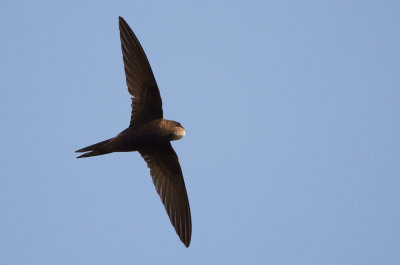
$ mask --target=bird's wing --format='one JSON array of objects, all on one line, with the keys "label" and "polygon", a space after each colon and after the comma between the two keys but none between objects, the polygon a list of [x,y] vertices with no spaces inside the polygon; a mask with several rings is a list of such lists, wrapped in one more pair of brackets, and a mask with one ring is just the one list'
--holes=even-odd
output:
[{"label": "bird's wing", "polygon": [[132,96],[132,109],[130,126],[142,124],[148,121],[161,118],[163,117],[162,102],[159,90],[150,65],[143,49],[135,35],[129,26],[122,17],[119,17],[119,24],[121,44],[127,86],[129,92]]},{"label": "bird's wing", "polygon": [[177,155],[172,147],[170,142],[154,145],[139,149],[139,152],[146,162],[149,168],[154,184],[159,195],[169,216],[170,220],[182,242],[188,247],[191,239],[191,219],[190,208],[182,172]]}]

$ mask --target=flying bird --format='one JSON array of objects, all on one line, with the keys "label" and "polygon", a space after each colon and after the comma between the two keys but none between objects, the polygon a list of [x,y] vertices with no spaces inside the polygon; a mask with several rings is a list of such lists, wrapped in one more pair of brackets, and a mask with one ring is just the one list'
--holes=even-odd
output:
[{"label": "flying bird", "polygon": [[84,152],[77,158],[91,157],[116,152],[123,152],[138,151],[147,163],[153,182],[176,232],[186,247],[190,245],[192,226],[190,208],[182,172],[178,157],[170,142],[184,137],[186,132],[183,126],[178,122],[164,119],[163,115],[162,102],[159,90],[150,65],[142,47],[132,30],[122,17],[119,17],[119,24],[121,45],[127,86],[132,98],[132,109],[129,127],[114,137],[78,150],[75,152]]}]

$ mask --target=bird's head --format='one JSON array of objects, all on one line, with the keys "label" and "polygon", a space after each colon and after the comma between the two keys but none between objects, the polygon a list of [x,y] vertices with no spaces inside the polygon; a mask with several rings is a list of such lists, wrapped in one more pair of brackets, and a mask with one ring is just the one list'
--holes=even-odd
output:
[{"label": "bird's head", "polygon": [[171,140],[178,140],[184,137],[186,133],[186,132],[183,126],[178,122],[174,121],[170,121],[172,126],[172,136]]}]

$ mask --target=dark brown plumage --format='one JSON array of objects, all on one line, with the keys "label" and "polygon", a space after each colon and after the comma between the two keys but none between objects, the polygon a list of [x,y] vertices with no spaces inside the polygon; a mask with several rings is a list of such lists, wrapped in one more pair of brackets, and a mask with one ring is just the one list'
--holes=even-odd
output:
[{"label": "dark brown plumage", "polygon": [[119,17],[119,24],[121,44],[128,92],[132,95],[132,109],[130,126],[115,137],[81,149],[75,152],[84,152],[78,158],[88,157],[118,152],[138,151],[147,163],[157,191],[161,198],[172,224],[183,243],[188,247],[191,239],[191,217],[189,204],[182,172],[177,155],[169,141],[181,139],[185,134],[185,130],[180,123],[163,119],[162,101],[158,87],[148,60],[137,38],[129,26],[122,17]]}]

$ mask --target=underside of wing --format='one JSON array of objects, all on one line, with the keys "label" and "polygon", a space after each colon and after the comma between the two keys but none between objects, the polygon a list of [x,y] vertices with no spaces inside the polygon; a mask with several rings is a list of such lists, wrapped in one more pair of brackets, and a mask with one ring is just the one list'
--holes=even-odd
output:
[{"label": "underside of wing", "polygon": [[137,38],[129,26],[122,17],[119,17],[119,24],[121,44],[127,86],[129,92],[132,96],[132,110],[130,126],[139,125],[142,123],[163,117],[162,102],[159,90],[150,65],[143,49]]},{"label": "underside of wing", "polygon": [[182,242],[188,247],[191,239],[191,219],[190,208],[182,172],[178,158],[170,143],[165,143],[139,149],[139,152],[147,163],[156,189],[162,201],[170,219],[170,220]]}]

